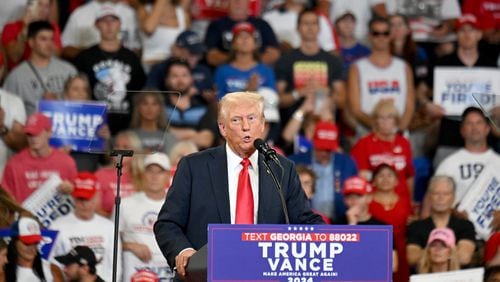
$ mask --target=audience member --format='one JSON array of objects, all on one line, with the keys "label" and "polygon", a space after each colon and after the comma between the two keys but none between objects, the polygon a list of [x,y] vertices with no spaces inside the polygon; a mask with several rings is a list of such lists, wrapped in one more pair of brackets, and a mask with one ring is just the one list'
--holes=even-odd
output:
[{"label": "audience member", "polygon": [[34,21],[28,25],[28,43],[31,49],[31,54],[28,60],[21,63],[10,72],[5,81],[4,87],[7,91],[17,94],[24,102],[27,114],[30,115],[37,112],[38,102],[43,99],[54,99],[61,98],[65,81],[70,76],[76,74],[76,70],[73,66],[66,62],[54,57],[54,32],[53,27],[48,21]]},{"label": "audience member", "polygon": [[431,231],[435,228],[442,228],[446,227],[452,230],[457,240],[457,249],[460,265],[468,265],[471,261],[473,253],[475,249],[475,232],[473,224],[469,221],[457,216],[453,213],[453,204],[455,197],[455,184],[452,178],[440,175],[436,175],[429,181],[428,193],[428,197],[430,208],[430,215],[423,219],[412,222],[408,227],[407,244],[406,248],[408,261],[410,265],[416,265],[423,255],[425,246]]},{"label": "audience member", "polygon": [[307,153],[301,153],[288,157],[297,164],[302,164],[310,166],[317,176],[317,180],[315,188],[315,194],[312,200],[312,208],[313,208],[325,214],[334,221],[344,215],[346,208],[343,201],[342,188],[346,179],[357,174],[356,166],[351,157],[345,154],[337,152],[338,146],[338,131],[336,125],[331,122],[317,122],[313,140],[313,150]]},{"label": "audience member", "polygon": [[[99,185],[100,193],[100,198],[98,210],[98,213],[108,218],[112,211],[117,191],[117,180],[116,167],[117,157],[112,157],[110,165],[99,168],[95,173]],[[138,187],[142,187],[141,182],[142,166],[142,158],[140,154],[132,157],[126,157],[122,159],[122,172],[120,186],[120,197],[125,198],[135,193]],[[129,130],[120,132],[114,137],[113,144],[113,149],[118,150],[132,150],[137,153],[143,152],[141,141],[135,133]]]},{"label": "audience member", "polygon": [[166,116],[165,109],[165,102],[164,97],[161,93],[153,91],[148,91],[144,92],[138,93],[134,96],[133,110],[130,127],[130,130],[136,134],[141,141],[143,149],[148,152],[158,152],[169,153],[173,146],[176,144],[177,140],[173,134],[169,132],[168,123],[169,125],[169,117]]},{"label": "audience member", "polygon": [[190,1],[183,0],[177,1],[161,0],[149,1],[133,0],[128,2],[136,9],[138,23],[141,31],[142,49],[142,62],[147,70],[153,65],[162,61],[171,56],[171,48],[179,34],[189,27],[190,23],[189,7]]},{"label": "audience member", "polygon": [[[282,139],[286,152],[290,154],[306,153],[312,150],[312,142],[317,121],[326,120],[330,118],[318,116],[314,114],[314,101],[311,99],[307,99],[293,115],[288,121],[284,127],[281,134]],[[332,117],[329,113],[327,117]]]},{"label": "audience member", "polygon": [[319,25],[318,15],[312,10],[304,10],[299,14],[297,27],[301,40],[301,44],[299,48],[283,55],[277,63],[275,68],[277,80],[277,89],[280,96],[280,103],[282,124],[286,124],[290,118],[301,105],[309,100],[314,104],[315,113],[320,114],[324,112],[331,113],[328,119],[333,120],[331,116],[335,111],[335,108],[343,108],[345,97],[345,86],[342,80],[342,64],[339,58],[321,49],[318,43]]},{"label": "audience member", "polygon": [[107,121],[112,135],[127,128],[130,122],[130,114],[132,95],[129,91],[136,91],[142,89],[146,79],[139,57],[135,53],[123,46],[120,40],[120,28],[122,24],[120,18],[119,11],[116,7],[109,5],[104,5],[97,13],[95,19],[95,25],[100,35],[100,40],[97,45],[81,51],[75,60],[75,64],[79,70],[88,76],[92,92],[95,100],[106,102],[108,104]]},{"label": "audience member", "polygon": [[495,265],[493,266],[487,267],[484,274],[484,282],[499,282],[500,280],[500,265]]},{"label": "audience member", "polygon": [[460,266],[455,243],[456,242],[454,233],[451,229],[444,227],[442,228],[437,228],[432,230],[430,234],[422,257],[419,262],[417,269],[418,274],[443,272],[459,270]]},{"label": "audience member", "polygon": [[[81,172],[75,180],[75,187],[72,195],[74,202],[74,208],[73,212],[58,218],[50,225],[51,229],[59,231],[51,254],[51,258],[56,258],[66,254],[79,245],[87,246],[92,250],[100,263],[96,266],[97,274],[102,277],[105,281],[111,281],[113,272],[113,243],[114,225],[112,221],[97,214],[98,202],[99,200],[97,190],[97,179],[94,174],[87,172]],[[121,277],[121,253],[118,251],[117,263],[118,261],[116,277]],[[121,240],[117,246],[121,249]]]},{"label": "audience member", "polygon": [[4,167],[9,158],[13,155],[13,153],[22,149],[27,145],[26,137],[23,131],[26,120],[26,112],[22,100],[16,95],[10,93],[0,88],[0,167],[0,180],[2,179]]},{"label": "audience member", "polygon": [[396,169],[398,180],[398,184],[396,188],[396,193],[407,202],[409,208],[413,200],[413,191],[415,170],[413,166],[413,162],[411,148],[409,141],[398,133],[398,124],[400,124],[400,115],[392,100],[380,100],[374,107],[372,116],[373,132],[363,137],[356,143],[352,149],[351,154],[356,163],[362,177],[368,180],[372,180],[372,173],[377,166],[383,163],[388,164]]},{"label": "audience member", "polygon": [[38,245],[42,240],[40,225],[36,220],[30,217],[21,217],[11,226],[11,239],[8,246],[7,253],[7,263],[4,267],[5,275],[5,281],[49,281],[60,282],[64,281],[62,273],[58,267],[41,258],[41,256]]},{"label": "audience member", "polygon": [[227,93],[245,91],[259,92],[263,88],[274,92],[276,88],[276,83],[273,70],[268,66],[259,62],[259,56],[257,55],[259,44],[255,28],[250,22],[239,22],[232,28],[232,38],[230,52],[230,56],[227,64],[223,64],[218,66],[215,73],[215,82],[218,101]]},{"label": "audience member", "polygon": [[2,183],[2,187],[8,191],[20,204],[27,198],[43,183],[53,174],[58,174],[63,181],[58,187],[59,191],[66,193],[71,193],[73,186],[71,182],[77,176],[77,169],[74,160],[67,154],[50,146],[48,141],[52,133],[51,119],[41,113],[35,113],[28,118],[24,131],[27,135],[28,143],[28,148],[24,149],[9,159],[5,167]]},{"label": "audience member", "polygon": [[500,231],[495,231],[490,237],[487,241],[484,248],[484,262],[486,266],[495,266],[500,265]]},{"label": "audience member", "polygon": [[[310,168],[304,165],[297,165],[296,170],[303,190],[311,206],[312,204],[312,199],[315,193],[316,180],[317,178],[315,172]],[[331,219],[325,214],[317,210],[312,209],[313,212],[321,216],[322,220],[327,224],[332,224]]]},{"label": "audience member", "polygon": [[166,260],[156,242],[153,230],[153,225],[161,208],[166,196],[166,189],[170,183],[170,162],[167,156],[163,153],[156,153],[145,156],[144,160],[145,171],[144,174],[144,185],[139,192],[123,200],[121,207],[122,213],[120,217],[120,228],[123,247],[123,268],[124,270],[123,281],[130,281],[135,272],[143,268],[153,270],[160,279],[167,281],[172,279],[174,275]]},{"label": "audience member", "polygon": [[385,17],[388,15],[386,11],[384,0],[358,0],[354,1],[348,0],[336,0],[331,3],[330,8],[330,19],[334,22],[348,11],[353,14],[358,21],[355,28],[355,35],[358,40],[365,40],[369,31],[367,29],[369,21],[371,20],[373,16],[378,17]]},{"label": "audience member", "polygon": [[7,255],[7,244],[2,237],[1,239],[0,237],[0,281],[6,281],[6,277],[4,267],[7,263],[8,262]]},{"label": "audience member", "polygon": [[160,282],[160,280],[157,274],[154,272],[150,270],[146,269],[141,269],[134,273],[134,274],[131,278],[130,282]]},{"label": "audience member", "polygon": [[68,59],[72,60],[83,50],[99,43],[100,39],[100,35],[95,24],[96,15],[108,10],[110,5],[115,9],[121,23],[120,28],[120,40],[126,48],[133,50],[140,50],[140,42],[138,34],[137,21],[135,12],[131,7],[119,0],[90,0],[85,4],[77,8],[70,16],[62,34],[63,51],[62,56]]},{"label": "audience member", "polygon": [[[463,15],[456,23],[458,41],[457,50],[451,54],[444,57],[436,62],[436,66],[457,67],[463,67],[466,69],[476,67],[496,67],[497,62],[478,50],[478,43],[481,38],[482,34],[478,27],[477,19],[471,15]],[[432,93],[429,91],[424,94],[420,92],[419,100],[422,105],[424,105],[427,115],[435,119],[441,118],[440,123],[439,132],[437,138],[437,150],[434,159],[434,167],[437,167],[444,158],[456,151],[459,147],[463,146],[463,140],[460,135],[460,117],[448,115],[441,106],[431,102]],[[433,85],[433,76],[429,76],[429,81],[428,85]]]},{"label": "audience member", "polygon": [[[6,59],[8,70],[12,70],[15,66],[24,60],[29,59],[31,50],[27,39],[28,27],[31,22],[38,21],[49,21],[50,19],[51,0],[29,0],[25,10],[22,19],[6,23],[1,34],[1,42],[5,49]],[[62,47],[59,27],[58,27],[57,23],[51,23],[54,32],[53,43],[56,48],[55,53],[59,55],[61,51]]]},{"label": "audience member", "polygon": [[486,168],[490,168],[497,173],[500,166],[500,156],[489,147],[487,141],[491,128],[488,118],[481,109],[474,107],[469,107],[462,114],[460,129],[460,133],[464,140],[464,147],[445,158],[438,167],[436,171],[436,175],[447,175],[453,178],[456,185],[454,206],[460,203],[464,198],[467,193],[475,188],[473,184],[474,182]]},{"label": "audience member", "polygon": [[[498,47],[500,43],[500,17],[498,16],[499,10],[498,6],[499,4],[498,0],[462,0],[462,12],[465,14],[472,14],[478,19],[480,28],[483,32],[483,39],[488,43],[494,46]],[[498,48],[496,51],[498,55]]]},{"label": "audience member", "polygon": [[360,138],[367,133],[374,125],[370,116],[376,103],[383,99],[392,99],[401,117],[397,126],[401,130],[406,130],[413,116],[415,103],[413,79],[412,71],[406,62],[392,55],[390,51],[390,25],[388,19],[376,18],[370,21],[369,27],[370,31],[369,38],[372,45],[372,53],[367,57],[360,59],[351,66],[349,74],[349,94],[350,110],[357,122],[357,134]]},{"label": "audience member", "polygon": [[347,80],[347,75],[349,71],[350,65],[359,59],[368,56],[371,52],[369,48],[359,42],[354,33],[357,22],[356,16],[352,12],[348,10],[343,14],[338,16],[335,22],[335,28],[337,33],[339,37],[340,49],[340,54],[343,60],[343,69],[344,79]]},{"label": "audience member", "polygon": [[96,258],[94,252],[88,247],[83,245],[79,245],[70,250],[67,254],[55,257],[55,260],[64,266],[63,273],[64,271],[65,276],[69,281],[80,282],[105,282],[96,272],[96,266],[99,262]]},{"label": "audience member", "polygon": [[213,108],[200,101],[201,99],[194,86],[190,67],[185,61],[177,60],[172,60],[167,69],[165,77],[166,89],[173,92],[167,94],[166,101],[166,109],[167,115],[170,119],[170,132],[179,140],[189,140],[195,143],[201,149],[211,147],[215,142],[217,137],[216,120],[216,115]]},{"label": "audience member", "polygon": [[239,22],[245,21],[250,23],[255,27],[260,43],[260,61],[265,64],[272,65],[278,60],[280,54],[278,41],[274,32],[268,23],[264,20],[253,16],[249,16],[249,0],[229,0],[228,9],[228,15],[213,21],[209,25],[206,34],[205,41],[208,51],[206,57],[207,62],[214,67],[228,62],[232,39],[232,28]]},{"label": "audience member", "polygon": [[[300,12],[306,8],[307,4],[305,1],[295,0],[285,0],[282,4],[266,12],[261,17],[270,24],[280,43],[280,50],[285,53],[293,49],[299,48],[301,40],[299,35],[297,32],[297,20]],[[336,32],[333,28],[328,18],[320,13],[318,13],[320,30],[318,38],[318,42],[320,46],[324,51],[331,52],[336,51],[339,47],[338,41],[336,37]]]},{"label": "audience member", "polygon": [[182,158],[193,153],[195,153],[199,151],[195,143],[194,143],[190,141],[178,141],[171,150],[169,154],[169,158],[171,162],[171,179],[173,179],[178,164]]},{"label": "audience member", "polygon": [[162,91],[166,90],[164,81],[166,70],[171,59],[175,58],[187,61],[191,68],[195,86],[204,99],[208,103],[215,102],[213,90],[213,80],[211,70],[204,64],[200,62],[206,50],[206,48],[203,41],[195,31],[187,30],[178,35],[172,49],[171,57],[160,63],[153,66],[149,72],[146,83],[146,87],[151,87]]},{"label": "audience member", "polygon": [[[85,102],[91,100],[91,94],[89,82],[87,76],[83,73],[78,73],[77,75],[69,77],[66,82],[64,87],[63,100],[71,102]],[[89,171],[93,172],[96,171],[103,158],[102,154],[97,154],[97,152],[79,151],[72,151],[71,148],[64,148],[70,152],[71,157],[75,160],[78,171]],[[111,137],[108,125],[104,123],[105,124],[100,125],[96,133],[101,138],[107,143]],[[89,149],[92,144],[93,140],[88,142]]]},{"label": "audience member", "polygon": [[394,281],[409,281],[409,268],[406,253],[406,246],[407,224],[412,212],[405,199],[398,195],[395,190],[398,184],[398,176],[394,167],[385,163],[382,163],[374,169],[373,174],[372,183],[375,188],[373,195],[373,199],[369,206],[369,210],[373,217],[385,223],[393,226],[393,239],[398,259],[398,269],[393,276]]}]

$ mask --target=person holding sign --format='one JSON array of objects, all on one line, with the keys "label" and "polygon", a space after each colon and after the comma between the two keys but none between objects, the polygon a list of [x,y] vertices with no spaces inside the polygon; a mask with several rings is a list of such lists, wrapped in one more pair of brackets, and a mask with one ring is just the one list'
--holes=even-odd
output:
[{"label": "person holding sign", "polygon": [[52,133],[52,127],[50,118],[41,113],[35,113],[28,118],[24,131],[28,137],[28,143],[29,147],[13,156],[7,163],[4,172],[4,176],[2,181],[2,185],[20,204],[24,201],[43,183],[54,173],[58,174],[63,181],[58,187],[59,191],[66,193],[71,193],[73,189],[73,185],[71,181],[76,178],[77,172],[75,161],[67,154],[50,146],[49,139]]},{"label": "person holding sign", "polygon": [[[278,224],[285,223],[285,218],[278,193],[271,177],[266,171],[263,156],[256,151],[253,142],[264,134],[265,120],[263,111],[264,101],[261,95],[251,92],[236,92],[227,94],[220,100],[218,119],[219,131],[226,140],[226,144],[184,157],[179,163],[173,181],[154,227],[157,242],[171,267],[175,266],[178,276],[185,277],[190,257],[207,242],[207,228],[209,223],[244,224]],[[283,168],[282,189],[288,210],[290,224],[323,224],[320,216],[313,213],[310,208],[297,176],[294,163],[278,154],[277,157]],[[269,163],[272,170],[280,175],[280,169],[275,163]]]}]

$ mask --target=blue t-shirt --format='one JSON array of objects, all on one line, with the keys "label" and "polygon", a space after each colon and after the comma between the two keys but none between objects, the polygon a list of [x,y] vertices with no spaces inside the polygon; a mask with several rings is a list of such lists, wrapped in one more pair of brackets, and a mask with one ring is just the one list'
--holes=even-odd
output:
[{"label": "blue t-shirt", "polygon": [[357,44],[350,48],[341,48],[341,53],[343,60],[343,65],[344,75],[347,76],[350,65],[355,61],[360,58],[368,56],[371,52],[370,49],[363,45],[359,43],[355,43]]},{"label": "blue t-shirt", "polygon": [[276,90],[275,76],[273,70],[264,64],[258,63],[254,67],[247,70],[241,70],[236,68],[230,64],[226,64],[222,65],[216,69],[215,78],[215,83],[217,90],[217,99],[220,100],[224,95],[228,93],[246,90],[248,81],[255,72],[258,75],[259,79],[258,87],[268,87],[274,90]]}]

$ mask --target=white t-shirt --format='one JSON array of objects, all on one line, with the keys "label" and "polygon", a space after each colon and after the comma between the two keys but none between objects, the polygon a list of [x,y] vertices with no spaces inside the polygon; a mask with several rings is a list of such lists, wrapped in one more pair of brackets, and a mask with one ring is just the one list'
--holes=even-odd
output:
[{"label": "white t-shirt", "polygon": [[[87,246],[93,250],[99,263],[96,266],[97,274],[106,281],[112,281],[113,259],[113,247],[114,225],[112,221],[108,219],[96,214],[91,220],[85,221],[78,218],[72,213],[53,221],[51,229],[60,231],[59,232],[51,254],[51,261],[56,264],[60,265],[53,257],[67,254],[73,248],[79,245]],[[117,277],[121,277],[121,252],[118,252],[117,267]],[[121,239],[118,245],[118,250],[121,250]]]},{"label": "white t-shirt", "polygon": [[[0,107],[5,111],[4,125],[11,131],[15,121],[22,125],[24,125],[26,121],[26,113],[23,101],[17,96],[5,91],[0,88]],[[3,175],[4,168],[7,161],[14,153],[5,143],[1,138],[0,145],[0,182]]]},{"label": "white t-shirt", "polygon": [[393,57],[390,65],[384,68],[381,68],[371,63],[369,59],[366,57],[355,62],[359,73],[360,89],[360,98],[361,108],[364,113],[371,115],[376,104],[383,99],[393,99],[396,107],[400,115],[403,115],[406,107],[407,91],[407,82],[405,62],[399,58]]},{"label": "white t-shirt", "polygon": [[[298,12],[292,10],[282,11],[274,9],[263,14],[263,19],[269,23],[278,38],[278,42],[287,42],[294,48],[300,47],[301,39],[300,41],[300,36],[297,30],[297,26]],[[320,31],[317,38],[321,48],[326,51],[330,51],[338,49],[337,42],[335,41],[333,28],[325,16],[319,15]]]},{"label": "white t-shirt", "polygon": [[356,18],[355,37],[359,40],[365,42],[368,31],[368,24],[372,17],[372,7],[373,7],[379,4],[384,4],[386,0],[336,0],[331,2],[330,17],[334,23],[337,18],[349,11],[354,14]]},{"label": "white t-shirt", "polygon": [[147,263],[143,262],[130,251],[123,251],[123,281],[130,281],[133,274],[141,269],[147,268],[157,274],[161,281],[169,281],[173,278],[173,274],[156,241],[153,231],[153,226],[157,219],[158,214],[164,202],[163,199],[159,201],[148,198],[144,192],[139,192],[124,199],[121,205],[120,225],[120,229],[123,242],[133,242],[147,245],[152,255],[152,260]]},{"label": "white t-shirt", "polygon": [[[64,47],[71,46],[82,48],[87,48],[92,46],[98,44],[100,40],[100,36],[99,32],[95,26],[95,20],[97,13],[105,3],[107,5],[113,5],[109,1],[101,2],[94,0],[76,9],[70,16],[62,34],[61,39]],[[115,3],[115,8],[120,17],[121,25],[121,39],[125,47],[131,49],[140,49],[140,42],[138,36],[137,22],[135,12],[130,6],[122,3]]]},{"label": "white t-shirt", "polygon": [[486,167],[492,167],[495,171],[499,171],[500,167],[500,156],[490,149],[483,153],[472,153],[463,148],[444,159],[437,169],[434,175],[446,175],[452,177],[456,184],[455,200],[454,205],[458,204],[465,195],[471,185],[478,177],[484,169]]},{"label": "white t-shirt", "polygon": [[[15,282],[31,282],[42,281],[36,275],[32,268],[30,268],[18,266],[16,275],[17,277],[17,281]],[[50,263],[47,261],[42,259],[42,267],[45,279],[45,281],[53,281],[53,278],[50,266]]]},{"label": "white t-shirt", "polygon": [[[182,7],[179,4],[175,9],[178,26],[174,27],[159,25],[151,35],[147,35],[141,32],[141,37],[143,50],[142,51],[142,62],[155,61],[160,61],[165,59],[169,57],[171,52],[171,46],[174,44],[177,37],[180,33],[186,29],[186,21],[184,12]],[[151,5],[147,5],[146,7],[150,12],[151,8]]]}]

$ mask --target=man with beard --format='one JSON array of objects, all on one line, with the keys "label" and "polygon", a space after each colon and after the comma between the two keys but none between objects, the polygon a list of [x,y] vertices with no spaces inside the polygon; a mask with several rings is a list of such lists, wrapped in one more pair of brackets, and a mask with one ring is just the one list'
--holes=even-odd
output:
[{"label": "man with beard", "polygon": [[193,142],[201,149],[210,147],[215,143],[217,135],[217,127],[216,114],[214,110],[203,102],[194,85],[191,70],[189,65],[186,61],[173,59],[167,67],[165,75],[165,80],[166,90],[171,91],[166,98],[166,108],[167,118],[170,119],[170,132],[176,136],[177,140],[188,140]]},{"label": "man with beard", "polygon": [[54,258],[64,266],[64,272],[66,277],[68,281],[75,282],[86,281],[105,282],[100,276],[96,274],[96,265],[98,262],[93,251],[89,247],[85,246],[77,246],[71,250],[71,251],[64,255]]}]

